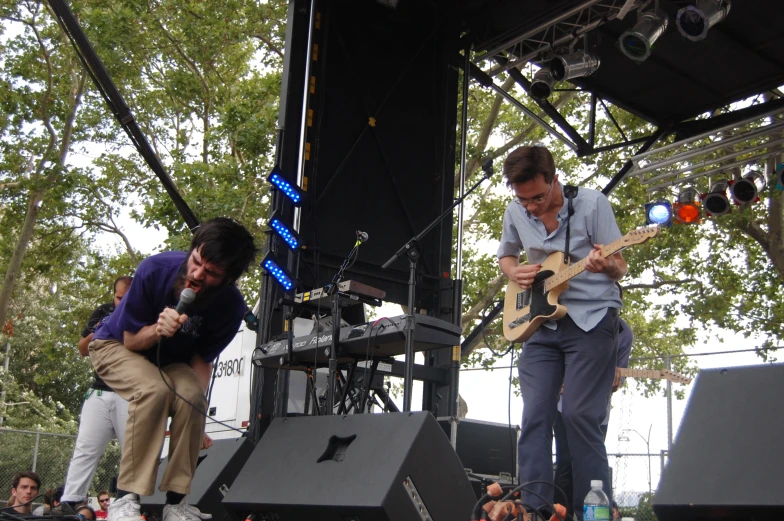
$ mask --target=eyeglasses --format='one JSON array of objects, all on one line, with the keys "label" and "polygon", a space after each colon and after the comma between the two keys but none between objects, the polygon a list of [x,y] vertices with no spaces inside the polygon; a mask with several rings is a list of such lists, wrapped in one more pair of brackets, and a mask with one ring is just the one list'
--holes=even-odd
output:
[{"label": "eyeglasses", "polygon": [[542,195],[536,196],[530,199],[523,198],[518,196],[516,196],[515,202],[521,206],[526,207],[531,204],[537,205],[537,206],[543,203],[549,195],[551,191],[555,181],[552,181],[548,190],[546,194]]},{"label": "eyeglasses", "polygon": [[105,498],[107,499],[99,499],[99,502],[103,503],[106,502],[110,502],[110,498]]}]

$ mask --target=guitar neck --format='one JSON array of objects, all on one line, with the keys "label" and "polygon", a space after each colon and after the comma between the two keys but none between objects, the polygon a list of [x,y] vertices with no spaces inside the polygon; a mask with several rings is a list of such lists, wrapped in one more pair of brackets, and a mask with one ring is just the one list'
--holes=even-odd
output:
[{"label": "guitar neck", "polygon": [[[555,274],[546,279],[545,286],[545,290],[549,291],[585,271],[585,267],[587,262],[587,256],[579,261],[571,265],[566,269]],[[600,253],[603,258],[609,257],[624,248],[624,241],[625,237],[622,237],[617,240],[601,248]]]},{"label": "guitar neck", "polygon": [[687,384],[691,382],[691,378],[673,371],[656,370],[648,369],[626,368],[619,368],[620,377],[642,378],[657,379],[663,379],[672,381],[678,383],[685,383]]}]

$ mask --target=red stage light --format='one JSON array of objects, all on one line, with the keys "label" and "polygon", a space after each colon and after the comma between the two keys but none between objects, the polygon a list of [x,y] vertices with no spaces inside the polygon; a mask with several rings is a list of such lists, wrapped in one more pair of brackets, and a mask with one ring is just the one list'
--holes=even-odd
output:
[{"label": "red stage light", "polygon": [[701,197],[699,192],[693,187],[687,187],[678,196],[678,201],[673,206],[674,215],[676,222],[683,224],[695,224],[701,221]]}]

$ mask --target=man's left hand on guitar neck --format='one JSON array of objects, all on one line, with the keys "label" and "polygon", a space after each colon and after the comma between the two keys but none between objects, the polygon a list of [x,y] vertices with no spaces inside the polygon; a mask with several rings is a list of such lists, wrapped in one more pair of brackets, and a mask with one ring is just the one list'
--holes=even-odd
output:
[{"label": "man's left hand on guitar neck", "polygon": [[611,279],[617,281],[624,277],[628,270],[628,266],[626,262],[623,258],[620,252],[614,254],[607,257],[601,256],[601,250],[605,245],[594,245],[594,249],[590,252],[586,260],[585,267],[586,270],[593,273],[604,273]]}]

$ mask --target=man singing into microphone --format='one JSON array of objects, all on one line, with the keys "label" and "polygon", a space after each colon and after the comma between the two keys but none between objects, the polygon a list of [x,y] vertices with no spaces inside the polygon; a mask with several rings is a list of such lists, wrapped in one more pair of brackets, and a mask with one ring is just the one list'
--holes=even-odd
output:
[{"label": "man singing into microphone", "polygon": [[[204,432],[206,406],[205,393],[209,384],[213,361],[235,336],[247,307],[234,282],[248,269],[257,252],[252,236],[243,226],[228,218],[216,218],[202,224],[194,234],[189,252],[170,251],[151,256],[139,264],[130,288],[112,315],[97,329],[89,350],[93,365],[100,377],[128,402],[128,414],[118,482],[117,499],[109,506],[108,521],[142,521],[138,496],[153,494],[160,455],[165,436],[167,418],[172,417],[170,428],[169,461],[159,489],[168,493],[162,521],[194,521],[210,518],[183,500],[189,492],[200,449],[209,447],[213,442]],[[185,288],[190,288],[197,296],[181,315],[175,309]],[[175,396],[170,387],[185,400]]]}]

